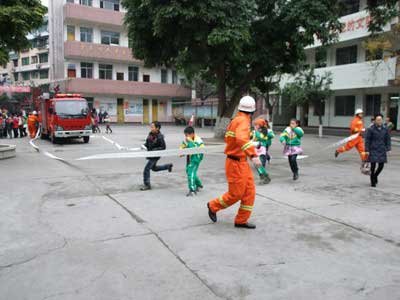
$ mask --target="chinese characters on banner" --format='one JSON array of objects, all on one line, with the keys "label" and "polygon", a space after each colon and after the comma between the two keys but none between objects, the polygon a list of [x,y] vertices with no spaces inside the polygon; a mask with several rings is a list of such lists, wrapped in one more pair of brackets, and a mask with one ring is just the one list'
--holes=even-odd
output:
[{"label": "chinese characters on banner", "polygon": [[356,19],[355,18],[347,20],[348,21],[344,22],[343,33],[345,32],[349,32],[359,30],[368,29],[368,27],[371,22],[371,16],[367,15],[369,16],[364,17],[360,17]]}]

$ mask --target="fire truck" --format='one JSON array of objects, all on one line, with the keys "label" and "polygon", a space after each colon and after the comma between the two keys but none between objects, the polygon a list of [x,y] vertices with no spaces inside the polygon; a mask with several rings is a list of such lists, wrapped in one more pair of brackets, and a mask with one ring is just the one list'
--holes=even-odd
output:
[{"label": "fire truck", "polygon": [[83,138],[84,143],[88,143],[92,132],[91,124],[91,120],[86,99],[79,94],[56,94],[53,98],[49,98],[48,94],[42,96],[39,112],[39,122],[41,126],[41,138],[44,139],[48,138],[55,144],[63,139],[72,138]]}]

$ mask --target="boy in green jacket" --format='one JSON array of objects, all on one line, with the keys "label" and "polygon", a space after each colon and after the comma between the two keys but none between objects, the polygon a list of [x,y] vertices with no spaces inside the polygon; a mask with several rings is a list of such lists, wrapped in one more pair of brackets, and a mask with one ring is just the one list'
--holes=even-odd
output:
[{"label": "boy in green jacket", "polygon": [[[188,183],[189,191],[187,196],[194,196],[200,188],[204,188],[203,187],[202,183],[197,175],[197,172],[204,155],[202,154],[193,154],[189,156],[189,161],[186,167],[186,171],[188,179]],[[201,138],[195,134],[194,127],[189,126],[184,129],[185,138],[180,147],[182,149],[189,148],[193,148],[204,147],[204,144]]]},{"label": "boy in green jacket", "polygon": [[280,141],[284,147],[284,155],[288,156],[289,164],[291,169],[293,173],[293,180],[297,180],[299,177],[298,173],[297,156],[303,153],[303,149],[301,147],[301,139],[305,133],[300,126],[298,126],[296,119],[291,119],[290,124],[282,133],[280,137]]}]

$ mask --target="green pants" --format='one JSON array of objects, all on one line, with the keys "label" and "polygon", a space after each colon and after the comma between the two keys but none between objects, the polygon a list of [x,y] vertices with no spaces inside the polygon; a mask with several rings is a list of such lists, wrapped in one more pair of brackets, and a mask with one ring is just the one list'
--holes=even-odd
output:
[{"label": "green pants", "polygon": [[188,186],[190,191],[196,191],[198,187],[202,187],[202,184],[200,180],[197,175],[198,167],[199,169],[200,162],[191,161],[187,166],[186,169],[186,171],[188,179]]}]

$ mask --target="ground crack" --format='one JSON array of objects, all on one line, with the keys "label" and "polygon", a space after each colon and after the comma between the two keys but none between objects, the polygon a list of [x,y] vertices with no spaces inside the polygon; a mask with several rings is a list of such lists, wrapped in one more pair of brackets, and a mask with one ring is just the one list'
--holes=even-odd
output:
[{"label": "ground crack", "polygon": [[21,265],[32,261],[40,257],[48,255],[54,252],[64,248],[66,247],[68,243],[66,239],[64,237],[64,241],[62,245],[58,247],[50,249],[47,251],[46,252],[37,254],[27,259],[9,264],[7,265],[1,265],[0,267],[0,271],[4,269],[11,268],[15,266]]}]

